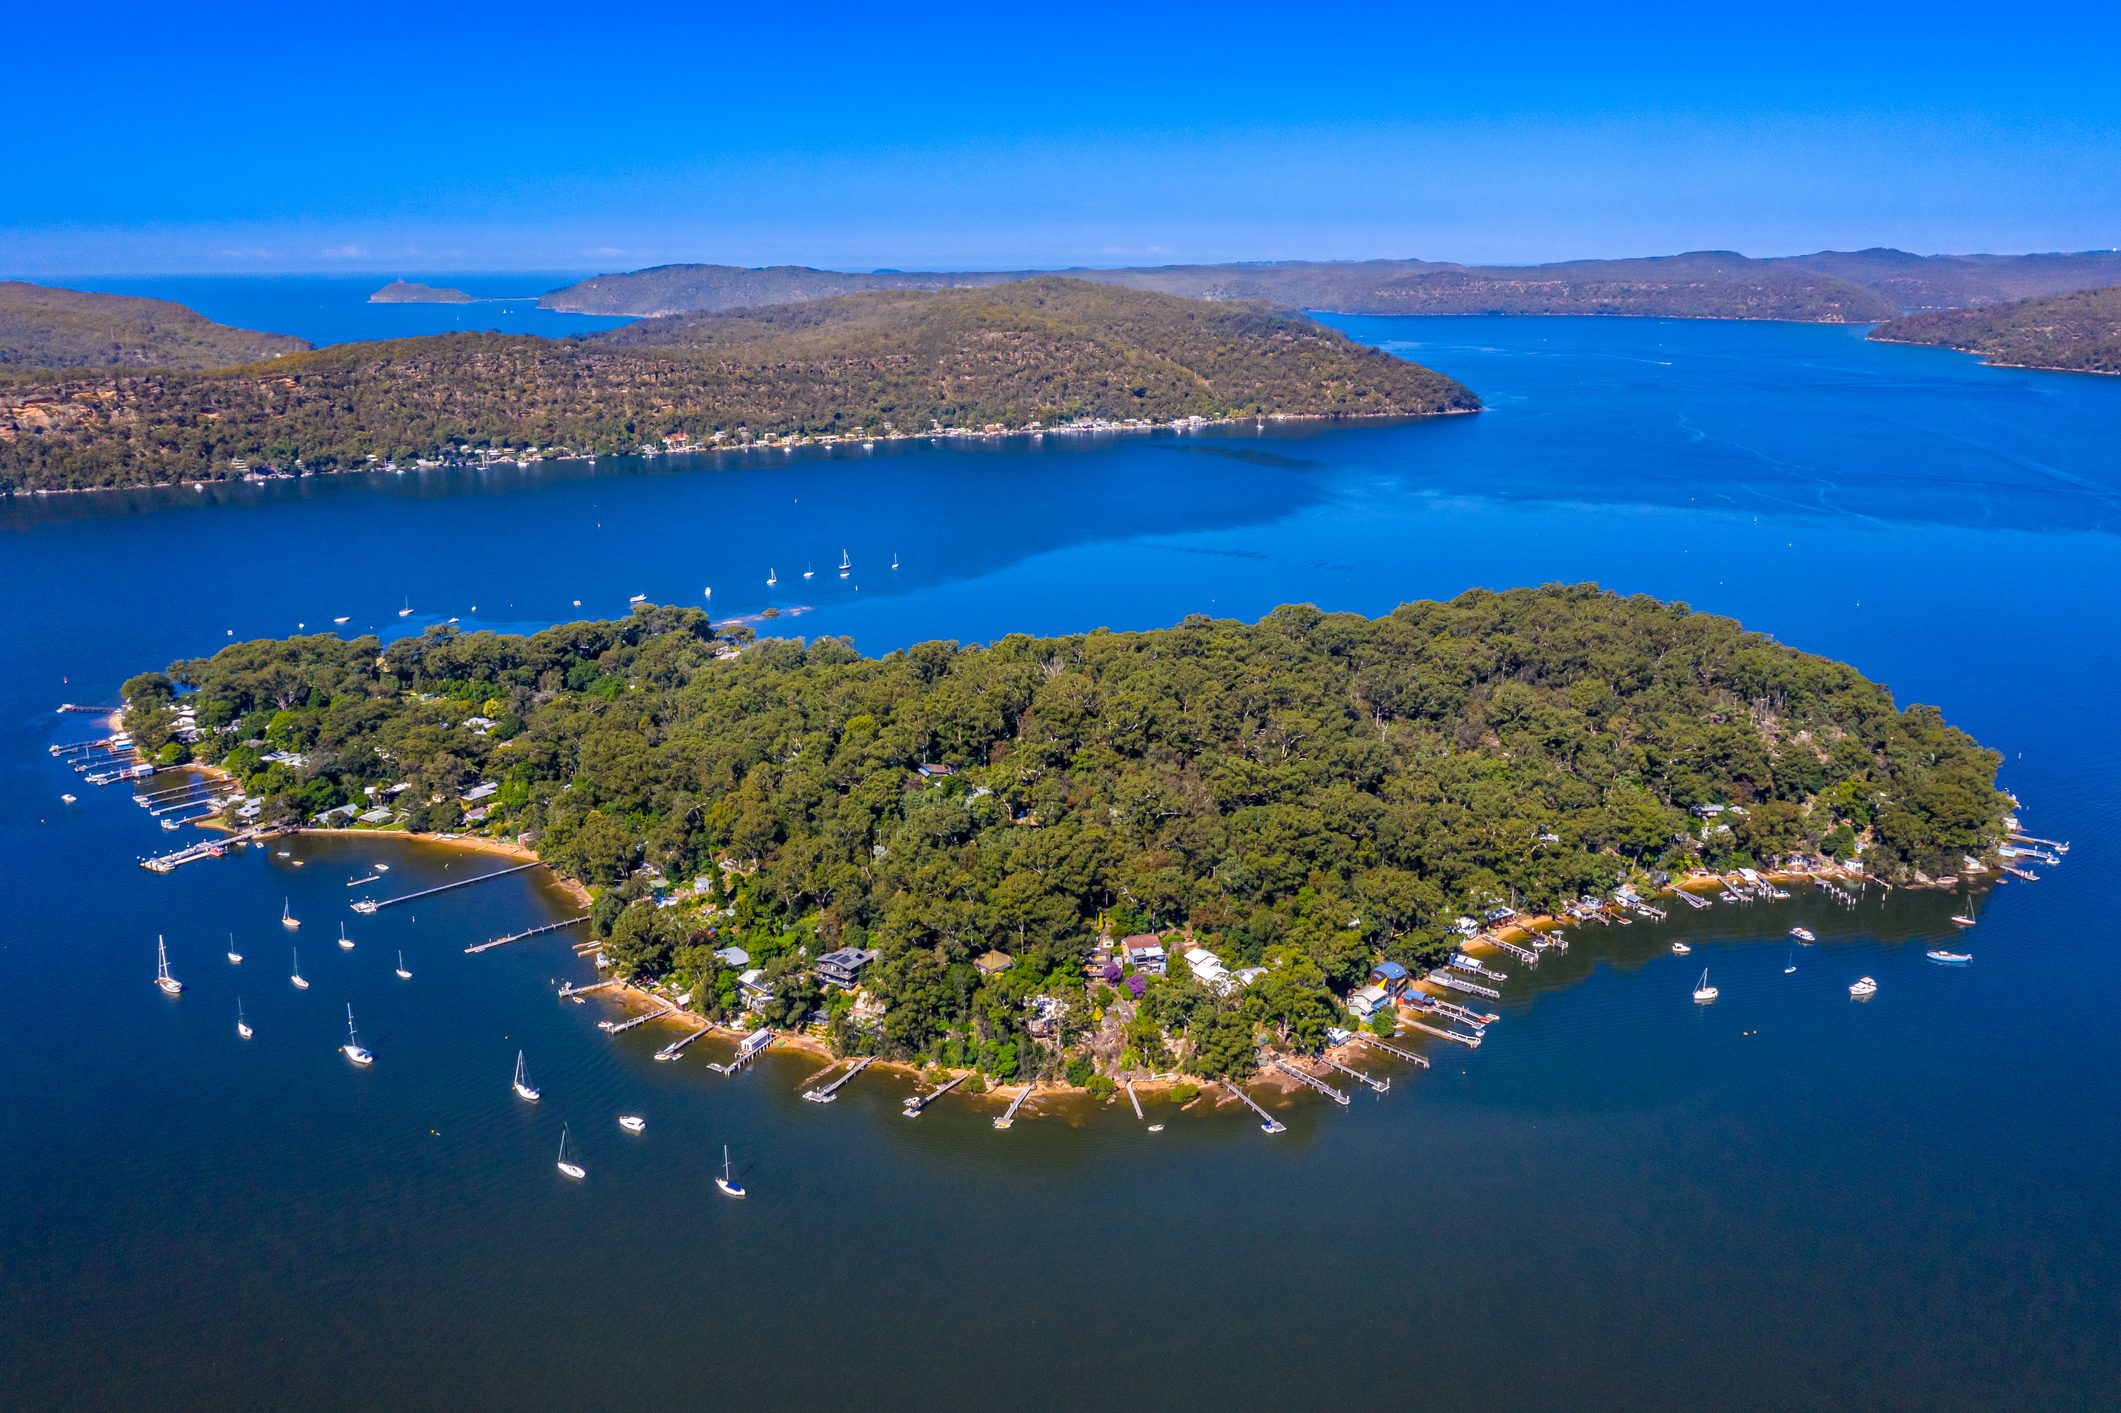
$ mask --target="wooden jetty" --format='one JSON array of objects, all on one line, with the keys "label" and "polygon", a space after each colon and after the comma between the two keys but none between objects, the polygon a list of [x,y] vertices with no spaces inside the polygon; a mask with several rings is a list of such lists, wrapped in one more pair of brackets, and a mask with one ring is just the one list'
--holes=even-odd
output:
[{"label": "wooden jetty", "polygon": [[1142,1121],[1145,1117],[1135,1090],[1133,1081],[1130,1077],[1125,1083],[1125,1087],[1129,1100],[1132,1105],[1138,1121]]},{"label": "wooden jetty", "polygon": [[60,713],[74,713],[112,715],[120,711],[122,707],[112,706],[100,706],[70,703],[60,703],[56,710]]},{"label": "wooden jetty", "polygon": [[2006,865],[2003,871],[2011,876],[2028,882],[2039,881],[2039,875],[2028,870]]},{"label": "wooden jetty", "polygon": [[1426,979],[1435,984],[1470,994],[1476,994],[1500,1000],[1499,992],[1491,988],[1465,980],[1446,971],[1431,972]]},{"label": "wooden jetty", "polygon": [[1332,1069],[1362,1084],[1380,1094],[1388,1091],[1390,1087],[1390,1080],[1379,1080],[1352,1068],[1334,1059],[1329,1055],[1320,1055],[1319,1060]]},{"label": "wooden jetty", "polygon": [[1004,1114],[993,1121],[995,1129],[1006,1129],[1012,1126],[1016,1114],[1035,1089],[1035,1082],[1027,1083],[1022,1091],[1011,1101]]},{"label": "wooden jetty", "polygon": [[746,1034],[732,1060],[726,1063],[707,1061],[707,1068],[724,1075],[733,1074],[743,1069],[761,1053],[770,1046],[774,1038],[774,1032],[769,1028],[762,1028]]},{"label": "wooden jetty", "polygon": [[2067,853],[2070,847],[2068,842],[2041,838],[2013,831],[2009,837],[2014,841],[2049,847],[2059,853]]},{"label": "wooden jetty", "polygon": [[475,954],[510,943],[570,927],[588,921],[588,914],[554,922],[492,939],[485,942],[468,946],[463,950],[468,954]]},{"label": "wooden jetty", "polygon": [[382,909],[460,888],[488,881],[542,866],[542,862],[536,860],[469,878],[437,885],[392,898],[358,900],[351,905],[355,911],[365,914],[372,914]]},{"label": "wooden jetty", "polygon": [[1483,1028],[1501,1018],[1491,1013],[1481,1013],[1447,1000],[1433,999],[1429,1009],[1439,1014],[1460,1020],[1477,1028]]},{"label": "wooden jetty", "polygon": [[1273,1117],[1270,1113],[1232,1082],[1224,1080],[1225,1088],[1249,1108],[1260,1118],[1263,1131],[1273,1134],[1284,1132],[1286,1127]]},{"label": "wooden jetty", "polygon": [[1316,1076],[1278,1056],[1269,1056],[1269,1063],[1275,1068],[1291,1076],[1329,1098],[1344,1108],[1351,1103],[1347,1094],[1335,1088]]},{"label": "wooden jetty", "polygon": [[675,1013],[678,1008],[666,1001],[660,1010],[645,1012],[622,1021],[605,1020],[598,1023],[599,1028],[615,1036],[645,1023]]},{"label": "wooden jetty", "polygon": [[1359,1038],[1368,1044],[1384,1052],[1407,1062],[1426,1068],[1431,1068],[1431,1061],[1423,1056],[1392,1044],[1382,1039],[1367,1033],[1360,1033]]},{"label": "wooden jetty", "polygon": [[1508,980],[1507,974],[1487,967],[1471,957],[1460,954],[1453,957],[1449,965],[1455,969],[1470,972],[1499,982]]},{"label": "wooden jetty", "polygon": [[1434,1027],[1419,1021],[1409,1020],[1405,1023],[1417,1030],[1476,1049],[1481,1045],[1483,1037],[1479,1035],[1470,1035],[1445,1028]]},{"label": "wooden jetty", "polygon": [[584,986],[576,986],[571,983],[563,985],[558,993],[559,998],[565,999],[620,985],[616,978],[592,983]]},{"label": "wooden jetty", "polygon": [[1530,947],[1489,934],[1473,940],[1484,942],[1505,952],[1528,965],[1536,966],[1539,959],[1538,953]]},{"label": "wooden jetty", "polygon": [[1711,906],[1710,902],[1683,888],[1675,888],[1672,895],[1687,905],[1697,910],[1707,909]]},{"label": "wooden jetty", "polygon": [[910,1096],[904,1101],[903,1112],[904,1117],[917,1117],[928,1104],[962,1083],[966,1076],[961,1074],[944,1081],[929,1093]]},{"label": "wooden jetty", "polygon": [[702,1036],[716,1029],[712,1022],[708,1022],[663,1046],[655,1053],[653,1058],[658,1061],[672,1061],[677,1059],[682,1049]]},{"label": "wooden jetty", "polygon": [[833,1102],[839,1089],[873,1062],[874,1056],[865,1056],[858,1059],[840,1076],[821,1088],[814,1088],[804,1091],[803,1098],[809,1101],[820,1103]]}]

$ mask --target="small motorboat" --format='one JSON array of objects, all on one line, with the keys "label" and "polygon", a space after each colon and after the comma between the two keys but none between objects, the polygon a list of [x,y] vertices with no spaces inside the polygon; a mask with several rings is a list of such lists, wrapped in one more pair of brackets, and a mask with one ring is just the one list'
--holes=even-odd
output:
[{"label": "small motorboat", "polygon": [[1925,955],[1932,961],[1947,964],[1962,964],[1972,961],[1970,953],[1956,952],[1941,948],[1929,950]]},{"label": "small motorboat", "polygon": [[1810,944],[1816,942],[1816,936],[1809,930],[1801,926],[1796,926],[1789,929],[1788,935],[1803,943]]},{"label": "small motorboat", "polygon": [[371,866],[374,872],[379,874],[390,872],[390,865],[382,863],[376,863]]},{"label": "small motorboat", "polygon": [[1849,986],[1849,993],[1852,998],[1867,998],[1876,994],[1878,990],[1878,983],[1872,978],[1865,976]]},{"label": "small motorboat", "polygon": [[1682,956],[1689,955],[1691,951],[1691,947],[1682,941],[1675,941],[1671,946],[1671,950],[1673,954]]},{"label": "small motorboat", "polygon": [[412,974],[406,967],[403,960],[402,949],[398,954],[398,964],[394,973],[401,979],[410,979]]},{"label": "small motorboat", "polygon": [[515,1093],[526,1102],[539,1102],[541,1098],[541,1091],[529,1082],[524,1053],[520,1049],[512,1087]]},{"label": "small motorboat", "polygon": [[345,625],[349,620],[351,616],[338,616],[333,619],[334,624],[339,625]]},{"label": "small motorboat", "polygon": [[1163,1131],[1165,1126],[1160,1123],[1149,1125],[1147,1132],[1152,1133],[1159,1133]]},{"label": "small motorboat", "polygon": [[309,989],[310,983],[299,973],[298,949],[294,953],[293,967],[290,980],[296,989]]},{"label": "small motorboat", "polygon": [[556,1167],[563,1175],[579,1180],[586,1177],[586,1172],[582,1166],[570,1160],[568,1153],[568,1131],[564,1124],[558,1159]]},{"label": "small motorboat", "polygon": [[253,1030],[245,1018],[240,997],[238,997],[238,1019],[236,1030],[239,1036],[247,1040],[253,1037]]},{"label": "small motorboat", "polygon": [[158,970],[155,984],[168,995],[173,996],[181,994],[184,989],[183,984],[172,976],[168,964],[164,939],[158,935]]},{"label": "small motorboat", "polygon": [[645,1121],[642,1117],[634,1115],[622,1115],[618,1120],[620,1127],[630,1133],[638,1134],[645,1131]]},{"label": "small motorboat", "polygon": [[716,1185],[724,1194],[733,1198],[742,1198],[746,1196],[745,1187],[734,1179],[728,1149],[725,1144],[725,1159],[724,1172],[715,1179]]},{"label": "small motorboat", "polygon": [[77,803],[77,797],[70,793],[62,793],[61,797],[62,803],[69,805]]},{"label": "small motorboat", "polygon": [[628,603],[635,604],[645,602],[647,595],[638,593],[629,597]]},{"label": "small motorboat", "polygon": [[355,1066],[365,1067],[372,1064],[374,1057],[371,1051],[359,1044],[350,1003],[347,1009],[349,1028],[349,1041],[340,1049]]},{"label": "small motorboat", "polygon": [[1707,971],[1705,968],[1700,979],[1692,994],[1694,1002],[1707,1004],[1716,1000],[1719,994],[1719,989],[1709,984]]}]

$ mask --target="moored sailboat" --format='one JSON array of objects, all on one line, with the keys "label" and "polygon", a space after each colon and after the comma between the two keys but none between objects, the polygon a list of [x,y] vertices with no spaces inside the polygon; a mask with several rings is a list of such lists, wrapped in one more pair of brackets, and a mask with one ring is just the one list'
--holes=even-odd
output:
[{"label": "moored sailboat", "polygon": [[564,1175],[577,1180],[585,1178],[586,1173],[582,1166],[570,1160],[568,1153],[568,1129],[564,1124],[557,1165],[558,1170]]},{"label": "moored sailboat", "polygon": [[290,980],[297,989],[309,989],[310,983],[299,973],[299,966],[298,949],[293,949],[293,962]]},{"label": "moored sailboat", "polygon": [[253,1032],[252,1028],[245,1017],[240,996],[238,996],[238,1020],[236,1028],[239,1037],[246,1039],[252,1038]]},{"label": "moored sailboat", "polygon": [[401,979],[410,979],[412,974],[405,966],[401,949],[398,953],[398,964],[394,973]]},{"label": "moored sailboat", "polygon": [[528,1102],[538,1102],[541,1098],[541,1091],[529,1082],[524,1052],[520,1050],[513,1080],[513,1090],[519,1097]]},{"label": "moored sailboat", "polygon": [[158,966],[156,985],[169,996],[176,996],[184,990],[183,983],[174,978],[170,971],[166,951],[166,945],[162,936],[158,935]]},{"label": "moored sailboat", "polygon": [[724,1172],[715,1179],[716,1185],[724,1194],[733,1198],[742,1198],[746,1196],[745,1187],[734,1179],[728,1146],[724,1146],[725,1157]]},{"label": "moored sailboat", "polygon": [[341,1047],[342,1051],[353,1064],[364,1067],[372,1064],[374,1057],[371,1051],[359,1044],[355,1028],[353,1014],[349,1003],[347,1010],[349,1033],[348,1042]]},{"label": "moored sailboat", "polygon": [[338,945],[344,950],[354,950],[355,943],[349,938],[342,921],[340,934],[338,940]]},{"label": "moored sailboat", "polygon": [[1698,1003],[1706,1003],[1714,1001],[1719,996],[1719,989],[1709,984],[1708,979],[1708,973],[1705,968],[1693,993],[1693,999]]},{"label": "moored sailboat", "polygon": [[230,963],[240,965],[243,960],[242,954],[236,948],[232,932],[229,936],[229,947],[226,954]]},{"label": "moored sailboat", "polygon": [[281,921],[283,927],[290,930],[298,929],[301,925],[300,921],[291,914],[291,899],[283,899],[283,915]]}]

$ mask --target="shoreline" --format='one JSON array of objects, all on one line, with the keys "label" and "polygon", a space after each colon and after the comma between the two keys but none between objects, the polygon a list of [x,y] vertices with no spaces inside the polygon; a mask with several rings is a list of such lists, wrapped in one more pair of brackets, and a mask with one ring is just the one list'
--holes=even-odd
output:
[{"label": "shoreline", "polygon": [[1984,366],[2004,369],[2081,374],[2091,376],[2121,377],[2121,370],[2066,367],[2055,365],[2030,364],[2001,361],[1978,348],[1920,340],[1883,338],[1873,335],[1866,336],[1866,341],[1904,347],[1934,348],[1980,358]]}]

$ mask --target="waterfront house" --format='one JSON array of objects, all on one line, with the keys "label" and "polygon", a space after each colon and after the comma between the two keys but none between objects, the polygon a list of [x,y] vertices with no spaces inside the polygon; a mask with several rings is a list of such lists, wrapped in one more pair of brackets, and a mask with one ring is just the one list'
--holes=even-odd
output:
[{"label": "waterfront house", "polygon": [[1374,985],[1382,987],[1389,996],[1396,999],[1405,989],[1410,979],[1406,968],[1396,961],[1386,960],[1380,962],[1370,970],[1369,981]]},{"label": "waterfront house", "polygon": [[1359,989],[1351,994],[1348,1000],[1348,1011],[1359,1019],[1368,1020],[1380,1011],[1389,1009],[1391,1003],[1384,986],[1372,984]]},{"label": "waterfront house", "polygon": [[1227,991],[1233,983],[1230,973],[1219,957],[1204,948],[1194,947],[1184,952],[1184,959],[1189,969],[1198,981],[1219,993]]},{"label": "waterfront house", "polygon": [[1152,934],[1141,934],[1127,937],[1122,944],[1122,959],[1139,970],[1152,971],[1160,975],[1166,971],[1167,959],[1161,939]]},{"label": "waterfront house", "polygon": [[820,980],[826,984],[851,990],[859,984],[859,974],[878,954],[873,950],[848,947],[827,953],[816,961],[816,971]]},{"label": "waterfront house", "polygon": [[755,1011],[772,998],[772,990],[763,982],[763,971],[758,968],[752,968],[740,974],[738,981],[738,989],[747,1011]]},{"label": "waterfront house", "polygon": [[1257,966],[1237,969],[1233,974],[1233,978],[1239,986],[1249,987],[1260,977],[1266,974],[1266,968]]}]

